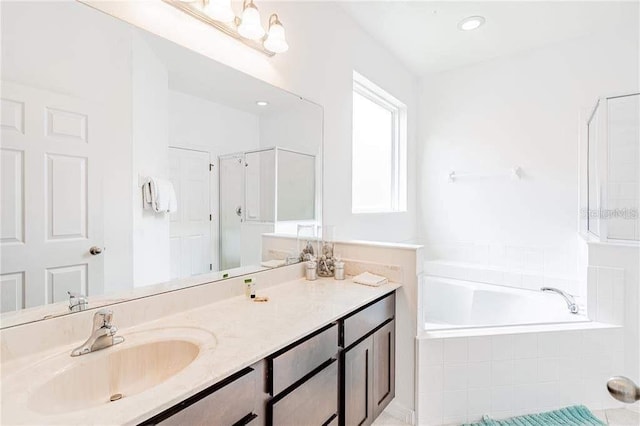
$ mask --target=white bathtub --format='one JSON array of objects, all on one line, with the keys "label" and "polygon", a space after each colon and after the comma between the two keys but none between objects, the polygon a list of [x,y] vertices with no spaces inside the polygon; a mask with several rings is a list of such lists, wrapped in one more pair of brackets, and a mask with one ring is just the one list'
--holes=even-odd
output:
[{"label": "white bathtub", "polygon": [[538,324],[571,323],[588,321],[583,308],[579,314],[571,314],[564,299],[558,294],[487,284],[430,276],[425,276],[422,294],[425,330],[434,330]]}]

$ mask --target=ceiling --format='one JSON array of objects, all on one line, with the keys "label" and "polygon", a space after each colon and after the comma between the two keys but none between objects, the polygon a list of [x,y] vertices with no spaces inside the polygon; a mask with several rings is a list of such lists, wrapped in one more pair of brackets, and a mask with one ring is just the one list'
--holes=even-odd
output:
[{"label": "ceiling", "polygon": [[[355,2],[341,2],[342,6],[365,31],[396,55],[416,75],[444,71],[560,41],[587,35],[603,29],[625,25],[638,25],[638,2],[592,1],[496,1],[492,2],[424,1],[359,1]],[[486,18],[486,24],[474,31],[460,31],[457,24],[463,19],[473,15],[480,15]]]}]

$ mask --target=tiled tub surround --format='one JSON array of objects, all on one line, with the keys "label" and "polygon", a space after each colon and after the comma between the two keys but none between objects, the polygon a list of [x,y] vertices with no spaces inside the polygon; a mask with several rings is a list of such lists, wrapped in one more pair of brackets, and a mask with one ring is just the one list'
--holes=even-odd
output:
[{"label": "tiled tub surround", "polygon": [[594,410],[619,407],[623,405],[610,397],[606,389],[606,381],[611,375],[624,374],[624,346],[622,328],[616,327],[598,329],[459,337],[435,338],[427,337],[419,340],[418,351],[418,425],[437,425],[479,420],[484,413],[499,418],[554,409],[573,404],[583,404]]},{"label": "tiled tub surround", "polygon": [[554,292],[543,292],[538,289],[534,291],[453,279],[429,276],[424,276],[423,306],[424,328],[428,330],[507,326],[533,324],[589,322],[584,306],[577,315],[569,312],[566,302],[562,296]]},{"label": "tiled tub surround", "polygon": [[[259,275],[257,293],[271,298],[268,303],[253,303],[242,295],[243,288],[240,278],[184,290],[164,298],[160,296],[113,305],[114,323],[119,326],[119,334],[125,336],[156,329],[193,328],[212,334],[212,339],[203,339],[199,355],[193,362],[178,374],[162,384],[145,392],[117,401],[118,409],[111,405],[102,405],[89,410],[47,415],[32,410],[28,402],[35,388],[48,380],[37,370],[38,362],[47,362],[58,355],[64,357],[87,336],[91,323],[92,311],[32,324],[1,330],[2,344],[2,391],[1,408],[3,424],[87,424],[92,422],[106,424],[134,424],[146,419],[198,392],[369,302],[398,288],[399,284],[392,283],[376,288],[330,279],[321,279],[315,282],[298,279],[269,286],[263,284],[274,283],[274,276]],[[185,303],[176,299],[196,297],[204,298],[206,291],[220,291],[224,288],[217,302],[171,313],[165,306]],[[299,275],[295,266],[271,272],[284,276],[291,274]],[[81,363],[93,354],[69,360]],[[203,293],[196,296],[193,291]]]},{"label": "tiled tub surround", "polygon": [[625,270],[620,268],[597,266],[589,266],[587,270],[586,285],[575,279],[556,278],[511,271],[506,271],[500,268],[449,261],[427,261],[425,265],[425,273],[430,275],[491,285],[497,292],[502,287],[511,287],[526,290],[538,291],[543,286],[559,288],[575,296],[576,301],[580,307],[580,315],[586,315],[591,320],[609,324],[622,325],[624,319],[625,301]]}]

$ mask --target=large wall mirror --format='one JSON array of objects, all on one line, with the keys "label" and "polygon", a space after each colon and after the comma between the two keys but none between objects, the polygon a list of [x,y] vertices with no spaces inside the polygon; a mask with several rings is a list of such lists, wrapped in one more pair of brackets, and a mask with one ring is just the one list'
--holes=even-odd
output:
[{"label": "large wall mirror", "polygon": [[295,233],[298,224],[318,224],[322,217],[322,107],[80,3],[70,2],[2,2],[1,33],[1,267],[1,326],[9,326],[69,312],[69,293],[87,296],[90,308],[126,299],[253,272],[281,265],[277,262],[262,262],[261,235],[274,232]]}]

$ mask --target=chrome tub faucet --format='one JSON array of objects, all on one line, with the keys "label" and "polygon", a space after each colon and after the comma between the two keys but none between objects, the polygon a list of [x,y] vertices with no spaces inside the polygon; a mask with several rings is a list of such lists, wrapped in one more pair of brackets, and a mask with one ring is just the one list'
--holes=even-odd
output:
[{"label": "chrome tub faucet", "polygon": [[94,313],[92,333],[86,342],[71,352],[71,356],[78,356],[106,348],[124,342],[124,337],[120,336],[116,336],[117,331],[117,327],[111,323],[113,315],[112,310],[102,309]]},{"label": "chrome tub faucet", "polygon": [[540,290],[543,292],[552,292],[558,294],[564,298],[570,313],[574,314],[578,314],[579,308],[575,301],[573,296],[559,289],[551,287],[542,287]]}]

